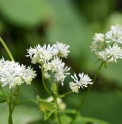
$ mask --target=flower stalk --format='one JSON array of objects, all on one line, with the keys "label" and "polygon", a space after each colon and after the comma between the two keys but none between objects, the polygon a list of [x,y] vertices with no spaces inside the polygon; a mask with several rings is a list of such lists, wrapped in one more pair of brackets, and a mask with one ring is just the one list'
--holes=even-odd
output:
[{"label": "flower stalk", "polygon": [[[78,114],[81,109],[83,104],[89,93],[93,85],[94,84],[90,85],[88,89],[84,95],[78,108],[77,109],[75,114],[73,118],[69,124],[73,124],[73,123],[75,120]],[[97,71],[93,79],[93,84],[95,82],[98,75],[104,63],[103,61],[100,65],[100,66]]]},{"label": "flower stalk", "polygon": [[61,121],[60,117],[60,113],[58,112],[60,112],[58,102],[57,100],[58,96],[58,82],[56,82],[56,93],[54,95],[54,100],[57,108],[56,113],[58,121],[59,124],[62,124]]},{"label": "flower stalk", "polygon": [[10,51],[5,43],[0,36],[0,41],[8,54],[11,60],[14,61],[14,59]]},{"label": "flower stalk", "polygon": [[[8,54],[11,60],[12,61],[5,61],[3,57],[0,61],[0,80],[1,84],[0,89],[2,92],[4,97],[5,97],[7,104],[8,102],[9,111],[8,124],[13,124],[13,122],[12,115],[16,105],[17,105],[18,100],[20,92],[20,87],[22,86],[19,86],[25,82],[27,83],[25,84],[30,84],[33,78],[36,76],[35,71],[34,71],[29,67],[26,69],[24,65],[21,65],[20,67],[19,63],[17,63],[15,62],[13,57],[10,51],[0,36],[0,41]],[[9,85],[10,95],[9,100],[6,96],[1,86],[7,86],[5,85]],[[19,85],[16,91],[13,94],[12,88],[15,88],[17,84],[18,85]],[[15,96],[16,97],[14,103],[13,100],[13,96]],[[14,78],[11,78],[12,77]]]}]

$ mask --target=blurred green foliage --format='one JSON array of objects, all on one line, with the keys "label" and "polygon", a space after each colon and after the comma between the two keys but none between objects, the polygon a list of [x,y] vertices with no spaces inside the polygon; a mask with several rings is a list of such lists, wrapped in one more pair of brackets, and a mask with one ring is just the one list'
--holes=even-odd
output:
[{"label": "blurred green foliage", "polygon": [[[77,73],[83,71],[93,77],[100,63],[99,62],[95,64],[97,60],[94,54],[90,50],[90,43],[91,45],[93,34],[99,32],[103,33],[108,30],[109,30],[111,25],[118,24],[122,25],[122,15],[121,10],[122,1],[118,0],[80,0],[59,0],[61,1],[53,0],[4,0],[0,0],[0,35],[6,43],[15,59],[15,60],[27,65],[31,64],[29,58],[24,57],[27,53],[26,49],[27,49],[31,46],[37,45],[38,43],[43,45],[45,43],[54,43],[57,41],[65,43],[70,45],[70,53],[69,57],[66,61],[67,65],[72,66],[72,71]],[[122,116],[121,106],[122,100],[122,77],[121,79],[122,62],[120,59],[117,64],[107,65],[107,69],[105,68],[102,69],[93,88],[93,90],[90,94],[83,107],[82,112],[83,116],[88,117],[92,117],[107,121],[113,124],[120,124],[122,121],[121,115]],[[36,65],[32,65],[38,73],[38,79],[27,89],[23,87],[22,96],[20,99],[28,98],[36,98],[36,94],[40,94],[44,99],[47,95],[43,93],[45,92],[43,88],[40,77],[40,71]],[[29,108],[23,108],[26,110],[27,109],[27,115],[23,115],[23,112],[20,111],[19,115],[14,115],[16,119],[15,122],[19,124],[17,121],[18,117],[23,118],[23,120],[25,116],[30,119],[29,122],[25,121],[21,122],[23,124],[30,123],[39,119],[40,114],[33,105],[28,106],[30,107],[34,107],[34,111],[28,111]],[[75,107],[78,105],[80,96],[82,97],[82,92],[80,93],[71,95],[65,99],[66,103],[71,107]],[[0,120],[5,120],[4,118],[7,113],[6,107],[0,107]],[[5,57],[6,59],[10,59],[9,58],[1,44],[0,46],[0,55]],[[70,89],[67,82],[64,86],[63,91],[60,88],[60,92]],[[33,95],[29,95],[30,91]],[[40,121],[34,123],[42,123]],[[3,115],[3,109],[5,112]],[[33,113],[31,116],[31,112]],[[5,122],[1,123],[4,124]],[[69,79],[66,80],[69,81]]]}]

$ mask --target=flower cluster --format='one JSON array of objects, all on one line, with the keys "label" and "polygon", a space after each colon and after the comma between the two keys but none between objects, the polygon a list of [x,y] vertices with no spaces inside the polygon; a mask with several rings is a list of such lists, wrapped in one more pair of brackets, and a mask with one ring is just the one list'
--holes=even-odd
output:
[{"label": "flower cluster", "polygon": [[73,83],[73,81],[69,83],[70,85],[70,89],[71,87],[72,91],[77,93],[80,91],[78,91],[81,86],[81,88],[85,87],[89,87],[86,85],[90,84],[94,84],[93,83],[92,81],[91,83],[92,79],[90,79],[88,75],[83,73],[79,73],[79,78],[80,78],[79,80],[76,74],[73,74],[75,75],[70,77],[75,81]]},{"label": "flower cluster", "polygon": [[118,58],[122,59],[122,50],[121,46],[122,42],[122,27],[118,25],[114,25],[116,26],[111,26],[111,30],[104,34],[100,33],[95,33],[95,34],[93,38],[94,42],[93,40],[91,47],[90,45],[91,49],[91,51],[95,52],[96,56],[97,54],[98,59],[100,59],[108,63],[118,62],[117,61],[117,59],[120,59]]},{"label": "flower cluster", "polygon": [[18,62],[10,61],[7,60],[6,62],[4,59],[3,57],[0,61],[0,85],[3,86],[9,85],[9,87],[10,89],[16,87],[16,85],[20,85],[24,83],[28,84],[26,85],[31,84],[32,79],[35,78],[36,74],[31,67],[27,67],[27,70],[26,67],[23,65],[19,65],[19,63]]},{"label": "flower cluster", "polygon": [[57,42],[57,43],[51,46],[49,43],[46,47],[46,43],[44,46],[39,45],[39,44],[33,48],[32,47],[29,49],[27,51],[29,55],[26,55],[26,56],[31,58],[31,61],[33,64],[38,63],[42,65],[40,66],[43,70],[44,71],[43,74],[45,78],[50,78],[50,72],[53,72],[54,74],[54,80],[57,82],[61,82],[62,86],[63,84],[63,82],[66,76],[70,74],[70,73],[67,72],[71,69],[69,67],[65,66],[65,63],[61,61],[63,60],[60,58],[65,58],[69,55],[67,54],[71,51],[68,50],[69,47],[70,46],[62,43]]},{"label": "flower cluster", "polygon": [[[54,81],[59,82],[63,85],[64,80],[66,76],[70,74],[68,71],[71,69],[65,65],[61,58],[65,58],[69,55],[67,54],[71,51],[68,50],[69,47],[70,46],[65,44],[57,42],[58,43],[51,46],[50,44],[46,46],[47,45],[42,46],[38,44],[38,45],[33,48],[32,47],[29,49],[27,51],[29,55],[26,55],[26,56],[31,58],[33,64],[38,63],[42,64],[41,65],[40,68],[42,69],[42,73],[45,79],[48,78],[52,77],[51,76],[50,72],[52,72],[54,75]],[[83,73],[81,74],[79,74],[80,79],[79,81],[75,73],[73,78],[73,76],[71,76],[74,80],[74,82],[70,82],[69,84],[72,91],[77,93],[80,87],[83,88],[83,87],[87,87],[88,84],[92,84],[91,80],[88,76]]]}]

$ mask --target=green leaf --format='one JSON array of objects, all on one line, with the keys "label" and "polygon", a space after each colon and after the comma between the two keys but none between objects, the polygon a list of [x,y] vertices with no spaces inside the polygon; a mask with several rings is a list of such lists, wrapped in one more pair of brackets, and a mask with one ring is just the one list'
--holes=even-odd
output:
[{"label": "green leaf", "polygon": [[[2,92],[0,92],[0,103],[2,103],[6,102],[6,99]],[[6,96],[7,96],[7,95],[6,94]]]},{"label": "green leaf", "polygon": [[51,102],[46,101],[48,100],[42,99],[38,96],[37,95],[37,100],[41,108],[45,110],[52,111],[56,110],[55,104]]},{"label": "green leaf", "polygon": [[[29,123],[37,121],[39,120],[43,117],[41,113],[39,111],[36,106],[30,106],[20,105],[22,106],[17,106],[13,113],[13,124],[31,124]],[[8,124],[8,108],[7,104],[1,104],[0,107],[0,124]]]},{"label": "green leaf", "polygon": [[76,124],[82,124],[80,123],[85,124],[111,124],[105,121],[93,118],[86,117],[78,116],[75,122],[73,123]]},{"label": "green leaf", "polygon": [[[86,36],[87,38],[89,34],[88,33],[88,31],[86,31],[86,27],[84,26],[88,25],[85,23],[85,19],[81,12],[81,19],[78,15],[77,12],[74,8],[71,1],[65,0],[61,0],[60,2],[56,0],[54,0],[53,2],[52,0],[52,5],[55,12],[56,20],[58,23],[55,24],[57,25],[52,25],[47,31],[47,36],[51,43],[54,43],[58,40],[60,42],[70,45],[70,48],[71,54],[69,54],[74,60],[82,58],[83,55],[84,57],[84,50],[85,51],[87,50],[87,46],[86,48],[87,43],[85,37]],[[85,52],[86,53],[85,56],[86,57],[87,52]],[[83,33],[86,32],[87,32],[87,33]]]},{"label": "green leaf", "polygon": [[[94,118],[86,117],[84,117],[80,115],[79,114],[73,124],[111,124],[105,121]],[[61,116],[61,121],[66,123],[67,124],[71,122],[72,121],[72,117],[71,117],[68,115],[67,114],[71,114],[70,113],[74,114],[74,110],[71,110],[71,112],[70,111],[66,114],[63,114]]]},{"label": "green leaf", "polygon": [[71,117],[67,115],[66,116],[65,114],[61,116],[61,122],[65,122],[65,124],[69,124],[71,120]]},{"label": "green leaf", "polygon": [[0,0],[0,8],[2,9],[0,9],[2,16],[3,17],[10,23],[18,26],[29,27],[37,26],[38,23],[39,25],[41,21],[48,16],[51,11],[48,11],[49,7],[50,8],[46,1],[40,0],[31,0],[33,1],[28,0],[24,1],[26,0],[11,0],[13,1],[7,0]]},{"label": "green leaf", "polygon": [[[107,90],[108,91],[103,90],[99,91],[101,90],[94,90],[96,91],[91,91],[88,96],[85,102],[82,107],[80,112],[81,112],[83,116],[92,117],[97,118],[101,120],[102,119],[113,124],[118,124],[122,122],[122,117],[121,119],[122,112],[120,108],[121,108],[122,102],[122,93],[121,91]],[[80,103],[79,99],[82,99],[84,95],[85,92],[84,91],[80,93],[76,95],[77,94],[72,94],[68,96],[66,100],[65,98],[65,101],[70,108],[77,108],[77,107]],[[112,113],[117,113],[117,116],[114,116],[116,115]],[[72,103],[71,101],[72,99]]]},{"label": "green leaf", "polygon": [[44,120],[46,120],[50,117],[53,112],[51,111],[46,111],[44,114]]}]

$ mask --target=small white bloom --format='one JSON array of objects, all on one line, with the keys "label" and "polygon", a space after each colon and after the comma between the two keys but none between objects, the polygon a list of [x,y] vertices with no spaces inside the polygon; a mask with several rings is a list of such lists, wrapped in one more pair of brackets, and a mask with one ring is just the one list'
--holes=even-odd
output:
[{"label": "small white bloom", "polygon": [[103,60],[109,63],[113,62],[117,62],[117,59],[120,59],[118,58],[122,59],[122,49],[120,47],[119,48],[117,44],[113,44],[112,48],[111,46],[107,46],[109,47],[104,50],[105,51],[98,52],[98,58]]},{"label": "small white bloom", "polygon": [[27,53],[30,55],[26,55],[26,57],[30,57],[31,58],[31,62],[34,64],[39,63],[41,62],[40,58],[40,54],[43,50],[43,49],[39,44],[33,48],[31,46],[30,49],[27,49]]},{"label": "small white bloom", "polygon": [[91,46],[90,47],[92,52],[98,53],[97,52],[102,50],[104,47],[105,45],[104,36],[105,38],[104,34],[100,33],[95,33],[95,36],[93,36],[93,40],[95,41],[93,41]]},{"label": "small white bloom", "polygon": [[90,79],[88,75],[83,73],[79,73],[79,78],[80,78],[79,80],[76,74],[73,74],[75,75],[70,77],[74,80],[74,81],[78,87],[79,89],[79,86],[83,88],[83,87],[87,87],[88,84],[93,84],[93,83],[92,81],[91,83],[92,79]]},{"label": "small white bloom", "polygon": [[[121,44],[122,44],[122,27],[117,24],[118,25],[112,26],[111,25],[111,30],[106,33],[105,34],[105,40],[104,40],[104,35],[100,33],[98,35],[97,32],[93,38],[94,42],[93,40],[91,47],[90,45],[91,51],[95,52],[96,56],[100,59],[108,63],[118,62],[117,61],[117,59],[120,59],[118,58],[122,59],[122,51],[121,47],[117,46]],[[103,40],[105,41],[104,42],[100,42],[100,41],[104,41]]]},{"label": "small white bloom", "polygon": [[35,78],[36,74],[35,71],[31,70],[33,69],[29,67],[26,69],[27,68],[23,65],[19,65],[19,63],[12,61],[6,61],[2,58],[0,61],[0,78],[1,86],[4,86],[9,85],[9,87],[10,89],[16,87],[16,85],[20,85],[25,82],[27,84],[31,84],[32,79]]},{"label": "small white bloom", "polygon": [[20,85],[25,82],[22,81],[22,78],[19,77],[15,77],[14,79],[14,83],[15,81],[17,85]]},{"label": "small white bloom", "polygon": [[96,42],[92,42],[92,43],[91,47],[90,45],[91,51],[96,53],[98,48],[98,44],[97,46]]},{"label": "small white bloom", "polygon": [[53,47],[49,46],[51,45],[49,43],[47,47],[46,48],[46,43],[43,47],[43,50],[41,54],[40,52],[40,58],[44,60],[42,61],[48,61],[52,59],[53,53],[52,55]]},{"label": "small white bloom", "polygon": [[33,48],[29,47],[31,48],[27,50],[27,51],[29,55],[26,55],[26,56],[31,58],[32,60],[32,62],[33,64],[38,63],[45,63],[43,62],[48,61],[52,59],[52,57],[58,54],[58,50],[56,49],[52,46],[51,47],[49,43],[46,47],[46,44],[44,44],[43,48],[42,46],[38,44],[38,45]]},{"label": "small white bloom", "polygon": [[80,89],[79,83],[70,82],[69,84],[72,91],[72,92],[76,92],[77,94],[79,91],[79,87]]},{"label": "small white bloom", "polygon": [[107,56],[105,51],[101,51],[96,54],[98,58],[102,60],[107,61]]},{"label": "small white bloom", "polygon": [[122,45],[122,27],[118,25],[114,25],[116,26],[111,26],[111,30],[109,31],[104,35],[106,35],[106,39],[109,41],[106,41],[107,43],[112,42],[121,43]]},{"label": "small white bloom", "polygon": [[104,34],[100,33],[95,33],[95,35],[93,37],[94,42],[104,42]]},{"label": "small white bloom", "polygon": [[60,82],[61,82],[62,86],[64,81],[64,80],[66,76],[70,74],[70,73],[67,72],[71,69],[70,68],[66,66],[65,68],[65,63],[60,63],[62,64],[58,65],[57,66],[55,69],[56,74],[55,72],[54,75],[55,81]]},{"label": "small white bloom", "polygon": [[42,68],[44,72],[44,78],[50,78],[50,74],[49,76],[48,72],[53,72],[54,74],[54,80],[57,82],[61,82],[62,86],[64,81],[64,80],[66,76],[70,74],[70,73],[67,72],[71,69],[66,66],[65,68],[65,63],[60,59],[58,58],[63,57],[65,57],[65,59],[70,51],[68,51],[69,45],[67,45],[62,43],[56,42],[58,43],[51,46],[50,45],[50,44],[46,46],[47,45],[41,46],[39,44],[33,48],[31,48],[28,50],[27,51],[29,55],[26,56],[29,57],[30,57],[32,61],[30,62],[34,63],[32,64],[39,63],[41,64],[40,68]]},{"label": "small white bloom", "polygon": [[88,84],[93,84],[93,82],[90,82],[93,80],[89,78],[88,74],[87,74],[81,73],[83,74],[79,74],[80,80],[79,79],[80,85],[83,89],[83,87],[87,87]]},{"label": "small white bloom", "polygon": [[53,72],[57,72],[57,67],[62,64],[62,60],[60,60],[56,55],[51,61],[49,64],[50,64],[52,71]]},{"label": "small white bloom", "polygon": [[50,78],[50,74],[46,72],[44,72],[44,78],[46,79]]},{"label": "small white bloom", "polygon": [[57,42],[58,43],[53,45],[55,49],[57,49],[59,53],[59,56],[66,58],[67,57],[69,52],[71,52],[67,49],[71,46],[61,43]]},{"label": "small white bloom", "polygon": [[51,70],[51,66],[49,62],[45,62],[43,65],[44,71],[46,72]]}]

